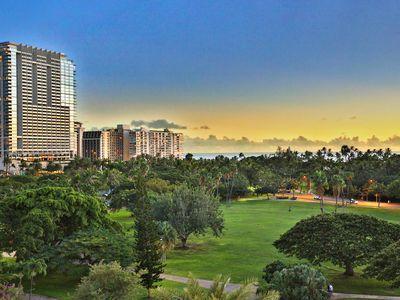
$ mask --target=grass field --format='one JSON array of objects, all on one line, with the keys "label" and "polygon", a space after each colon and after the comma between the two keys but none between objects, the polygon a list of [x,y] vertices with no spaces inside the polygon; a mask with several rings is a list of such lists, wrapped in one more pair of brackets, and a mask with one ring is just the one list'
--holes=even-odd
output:
[{"label": "grass field", "polygon": [[[49,274],[48,276],[40,278],[37,281],[34,288],[34,294],[43,295],[56,298],[60,300],[71,300],[76,287],[80,280],[78,276],[67,276],[63,274]],[[169,281],[164,280],[158,285],[168,288],[178,289],[182,289],[186,286],[185,284]],[[147,294],[145,290],[142,290],[142,299],[147,299]],[[28,288],[29,284],[24,282],[24,287]]]},{"label": "grass field", "polygon": [[[168,254],[166,273],[176,275],[187,276],[190,271],[198,278],[207,279],[212,279],[219,273],[231,276],[233,282],[240,282],[248,278],[260,277],[264,266],[268,263],[278,259],[290,263],[299,262],[294,258],[287,258],[273,247],[272,243],[283,233],[293,226],[296,222],[319,212],[319,204],[288,201],[260,200],[252,200],[235,202],[229,207],[223,207],[225,220],[225,230],[222,238],[215,238],[210,234],[198,237],[191,237],[189,241],[191,250],[175,250]],[[361,270],[359,268],[355,277],[342,276],[343,270],[330,264],[324,264],[320,269],[334,285],[336,292],[342,292],[387,295],[400,295],[400,289],[390,289],[387,283],[360,277]],[[35,293],[56,297],[60,299],[71,299],[68,295],[72,293],[80,277],[73,276],[67,277],[55,274],[51,274],[45,278],[39,279],[35,289]],[[400,210],[392,210],[350,207],[345,211],[372,215],[393,222],[400,223]],[[128,228],[132,225],[133,221],[131,215],[128,211],[121,211],[111,214],[112,218],[118,221]],[[182,284],[165,281],[162,285],[177,288],[183,288]],[[333,210],[333,206],[327,206],[327,210]]]},{"label": "grass field", "polygon": [[[225,225],[226,229],[222,238],[215,238],[208,234],[204,236],[190,238],[191,250],[175,250],[168,255],[166,273],[185,276],[191,271],[197,278],[210,279],[220,273],[231,276],[233,282],[241,282],[247,278],[260,277],[264,266],[268,263],[278,259],[290,263],[298,262],[295,258],[289,258],[278,252],[272,245],[275,240],[297,222],[302,219],[319,213],[319,204],[288,201],[250,200],[235,202],[231,207],[224,207]],[[344,292],[389,295],[400,295],[400,289],[390,289],[387,283],[361,278],[359,268],[355,277],[342,276],[343,270],[330,264],[324,264],[320,269],[333,284],[336,292]],[[400,210],[393,210],[369,208],[358,208],[354,206],[343,209],[349,212],[367,214],[393,222],[400,223]],[[113,217],[127,225],[131,222],[130,213],[122,211],[117,213]],[[333,210],[333,206],[327,205],[327,210]],[[292,208],[290,213],[288,207]]]}]

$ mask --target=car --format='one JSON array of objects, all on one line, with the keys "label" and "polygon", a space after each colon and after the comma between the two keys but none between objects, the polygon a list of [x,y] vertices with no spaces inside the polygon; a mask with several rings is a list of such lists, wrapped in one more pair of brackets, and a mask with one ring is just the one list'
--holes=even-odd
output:
[{"label": "car", "polygon": [[315,195],[314,198],[316,200],[321,200],[322,199],[319,195]]},{"label": "car", "polygon": [[352,198],[351,199],[347,199],[346,202],[350,204],[358,204],[358,201]]}]

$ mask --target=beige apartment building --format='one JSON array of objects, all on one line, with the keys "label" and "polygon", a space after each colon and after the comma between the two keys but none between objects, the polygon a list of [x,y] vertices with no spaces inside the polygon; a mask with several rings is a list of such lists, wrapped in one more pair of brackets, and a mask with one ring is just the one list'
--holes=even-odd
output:
[{"label": "beige apartment building", "polygon": [[72,60],[64,54],[18,43],[4,42],[0,44],[0,137],[0,168],[3,168],[3,159],[7,157],[13,160],[22,159],[29,161],[36,159],[47,160],[68,161],[77,154],[77,140],[75,127],[76,113],[76,99],[75,66]]},{"label": "beige apartment building", "polygon": [[94,159],[100,159],[103,157],[92,153],[100,153],[96,150],[93,152],[93,144],[88,142],[88,137],[95,135],[97,140],[108,138],[109,140],[109,151],[108,158],[112,161],[122,160],[124,161],[143,155],[148,155],[156,157],[170,157],[183,158],[183,135],[180,133],[174,133],[167,129],[160,131],[150,130],[143,128],[132,130],[126,125],[118,125],[116,129],[111,129],[101,132],[109,132],[108,136],[101,136],[98,131],[84,132],[83,145],[83,157]]}]

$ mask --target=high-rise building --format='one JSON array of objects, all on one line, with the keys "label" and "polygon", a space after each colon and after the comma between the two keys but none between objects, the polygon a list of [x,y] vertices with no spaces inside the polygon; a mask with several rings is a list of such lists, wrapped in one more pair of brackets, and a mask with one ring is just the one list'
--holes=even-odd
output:
[{"label": "high-rise building", "polygon": [[95,159],[108,159],[110,152],[110,131],[86,131],[83,133],[82,144],[82,157],[86,158]]},{"label": "high-rise building", "polygon": [[[6,157],[13,159],[24,159],[28,161],[36,159],[45,160],[54,160],[67,161],[77,154],[77,138],[75,129],[76,107],[75,64],[65,54],[16,43],[6,42],[0,44],[0,122],[1,126],[0,149],[1,161]],[[0,162],[0,168],[4,165]]]},{"label": "high-rise building", "polygon": [[[114,129],[109,129],[105,131],[89,131],[83,133],[83,157],[94,159],[102,159],[107,158],[113,161],[121,160],[124,161],[143,155],[148,155],[158,157],[171,157],[182,158],[183,154],[183,135],[180,133],[174,133],[167,129],[160,131],[154,131],[143,128],[132,130],[126,125],[119,125]],[[101,145],[107,143],[108,140],[108,156],[105,158],[104,149],[100,152]],[[104,135],[106,133],[109,135]]]},{"label": "high-rise building", "polygon": [[76,143],[77,147],[76,156],[79,157],[83,157],[83,134],[84,130],[83,125],[81,122],[75,122],[75,126],[74,127],[77,141],[76,139]]}]

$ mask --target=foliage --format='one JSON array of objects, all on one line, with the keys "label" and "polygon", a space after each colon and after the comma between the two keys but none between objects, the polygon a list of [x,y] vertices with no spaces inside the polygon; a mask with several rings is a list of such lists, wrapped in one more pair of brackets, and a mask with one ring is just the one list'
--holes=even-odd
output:
[{"label": "foliage", "polygon": [[22,286],[17,286],[14,284],[8,284],[0,283],[0,299],[7,300],[20,300],[24,299],[24,292]]},{"label": "foliage", "polygon": [[46,260],[51,262],[50,268],[55,268],[61,271],[67,271],[71,269],[73,265],[93,265],[101,262],[108,263],[115,261],[119,263],[122,267],[126,267],[132,264],[135,260],[135,252],[132,246],[134,243],[134,238],[132,234],[107,229],[103,229],[89,228],[91,229],[78,231],[64,239],[60,243],[45,252],[48,256]]},{"label": "foliage", "polygon": [[375,278],[379,280],[385,280],[391,282],[393,287],[400,287],[400,255],[400,241],[398,241],[390,245],[374,256],[367,267],[364,271],[366,276]]},{"label": "foliage", "polygon": [[164,193],[169,192],[173,189],[173,186],[166,180],[165,180],[158,178],[150,178],[146,183],[147,189],[156,193],[160,194]]},{"label": "foliage", "polygon": [[32,295],[33,287],[34,283],[33,279],[38,275],[46,275],[47,273],[47,266],[44,260],[42,259],[30,259],[28,260],[23,262],[22,265],[22,271],[24,275],[25,276],[29,279],[30,283],[30,295]]},{"label": "foliage", "polygon": [[323,214],[324,210],[324,201],[323,203],[324,195],[326,190],[329,186],[327,177],[324,171],[320,170],[317,170],[313,175],[314,188],[316,192],[320,198],[320,209]]},{"label": "foliage", "polygon": [[269,290],[262,298],[262,300],[280,300],[281,298],[281,296],[279,292],[274,290]]},{"label": "foliage", "polygon": [[249,194],[249,188],[250,184],[248,180],[243,174],[239,173],[240,174],[230,175],[234,177],[231,178],[227,176],[224,180],[225,184],[224,184],[220,187],[219,192],[220,196],[224,199],[231,198],[236,198],[245,196]]},{"label": "foliage", "polygon": [[107,227],[118,226],[107,217],[107,212],[105,206],[96,198],[76,191],[71,188],[61,187],[52,187],[46,186],[41,188],[22,190],[14,196],[4,199],[0,208],[0,250],[9,253],[16,251],[17,260],[24,260],[35,256],[42,253],[45,249],[52,247],[60,243],[64,238],[69,236],[79,230],[91,227]]},{"label": "foliage", "polygon": [[387,187],[386,191],[388,196],[391,197],[399,199],[400,197],[400,178],[391,182]]},{"label": "foliage", "polygon": [[228,294],[225,290],[230,281],[230,277],[224,277],[221,275],[216,276],[210,288],[206,289],[202,288],[197,280],[189,273],[189,279],[187,287],[185,288],[183,292],[162,288],[157,289],[154,295],[154,299],[161,300],[173,299],[180,300],[246,300],[250,298],[252,294],[253,282],[247,282],[237,289],[229,293]]},{"label": "foliage", "polygon": [[371,216],[352,214],[341,214],[330,214],[314,216],[300,221],[292,228],[280,237],[274,244],[276,248],[287,255],[293,255],[302,259],[307,259],[313,263],[319,263],[327,261],[339,266],[346,268],[345,274],[350,275],[354,275],[353,267],[366,264],[373,255],[383,249],[384,246],[394,242],[400,238],[400,226]]},{"label": "foliage", "polygon": [[90,270],[89,275],[82,278],[74,296],[74,299],[79,300],[124,300],[136,299],[140,288],[137,277],[134,273],[124,269],[116,262],[111,262],[113,263],[105,264],[101,263],[97,265],[93,265]]},{"label": "foliage", "polygon": [[295,265],[295,266],[281,270],[282,271],[275,272],[270,284],[271,289],[279,292],[282,300],[296,300],[300,299],[305,300],[321,300],[328,299],[327,286],[328,284],[326,279],[321,272],[306,265]]},{"label": "foliage", "polygon": [[279,260],[276,260],[271,263],[266,265],[267,266],[263,269],[263,273],[262,278],[265,282],[269,283],[273,277],[274,273],[278,271],[278,272],[282,270],[286,267],[284,263]]},{"label": "foliage", "polygon": [[147,194],[145,179],[145,174],[147,166],[143,164],[143,169],[136,179],[136,191],[135,208],[134,212],[135,216],[135,246],[137,253],[137,261],[136,272],[140,273],[140,281],[143,287],[147,288],[148,294],[148,298],[150,298],[150,290],[155,287],[155,284],[161,280],[160,276],[163,272],[162,254],[160,248],[160,244],[157,225],[152,213],[152,211]]},{"label": "foliage", "polygon": [[164,221],[165,222],[158,222],[158,224],[160,239],[161,248],[163,255],[163,261],[167,260],[166,259],[167,252],[173,249],[176,243],[177,237],[176,231],[175,230],[168,222]]},{"label": "foliage", "polygon": [[215,197],[210,195],[202,187],[196,187],[190,188],[186,185],[182,185],[175,188],[172,194],[161,195],[155,205],[155,212],[156,218],[160,221],[167,221],[174,228],[181,243],[182,248],[187,248],[187,239],[192,234],[204,234],[209,227],[212,230],[215,236],[220,236],[223,228],[223,221],[222,212],[219,207],[219,201]]}]

